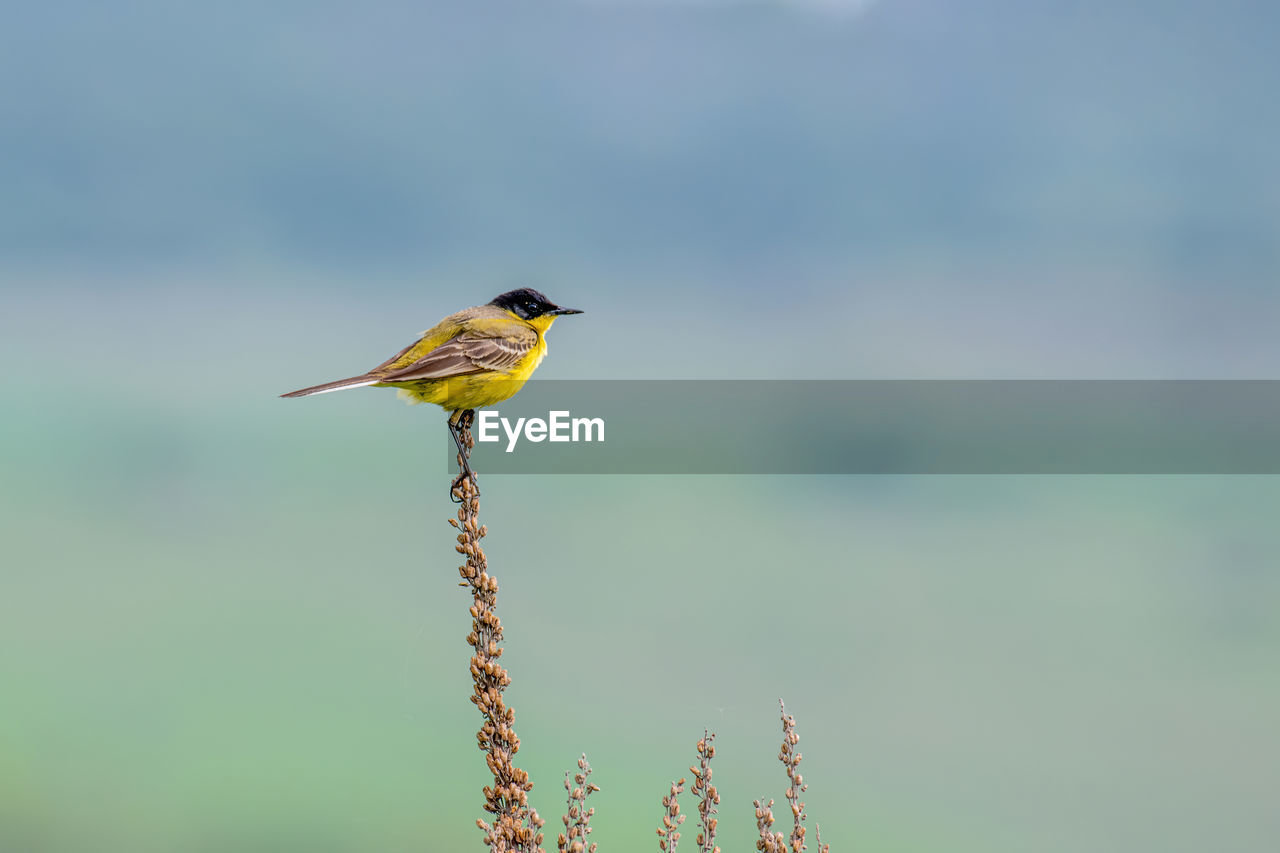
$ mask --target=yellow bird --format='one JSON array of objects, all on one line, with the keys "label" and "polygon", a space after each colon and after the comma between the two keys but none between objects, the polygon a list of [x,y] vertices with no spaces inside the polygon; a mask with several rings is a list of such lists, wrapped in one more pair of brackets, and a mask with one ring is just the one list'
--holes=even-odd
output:
[{"label": "yellow bird", "polygon": [[[579,310],[559,307],[537,290],[522,288],[501,294],[485,305],[468,308],[446,317],[399,353],[362,375],[297,390],[280,396],[290,398],[367,386],[397,388],[401,397],[412,403],[434,403],[450,411],[449,428],[462,454],[459,419],[476,408],[494,405],[513,396],[530,377],[547,353],[545,335],[557,316],[583,313]],[[464,477],[471,474],[463,453]]]}]

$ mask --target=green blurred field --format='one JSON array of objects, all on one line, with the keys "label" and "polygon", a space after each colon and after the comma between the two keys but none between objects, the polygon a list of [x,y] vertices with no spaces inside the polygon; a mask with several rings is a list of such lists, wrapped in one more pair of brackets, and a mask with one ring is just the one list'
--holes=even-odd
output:
[{"label": "green blurred field", "polygon": [[[718,732],[724,848],[751,845],[751,798],[782,795],[775,700],[782,695],[799,719],[810,812],[834,846],[878,850],[1014,850],[1033,832],[1050,837],[1042,849],[1180,848],[1189,823],[1241,850],[1273,830],[1280,681],[1275,674],[1279,541],[1270,522],[1280,486],[1269,478],[503,477],[483,480],[491,568],[499,579],[523,766],[534,774],[534,804],[555,824],[562,773],[585,750],[601,783],[595,838],[609,849],[648,850],[666,784],[685,772],[704,725]],[[437,412],[403,407],[387,392],[278,402],[264,378],[246,378],[253,392],[216,405],[159,393],[69,397],[55,388],[29,388],[26,408],[8,407],[3,525],[6,593],[0,606],[0,670],[5,688],[0,769],[0,846],[7,850],[459,850],[476,844],[483,762],[472,741],[479,718],[468,701],[466,594],[457,586]]]}]

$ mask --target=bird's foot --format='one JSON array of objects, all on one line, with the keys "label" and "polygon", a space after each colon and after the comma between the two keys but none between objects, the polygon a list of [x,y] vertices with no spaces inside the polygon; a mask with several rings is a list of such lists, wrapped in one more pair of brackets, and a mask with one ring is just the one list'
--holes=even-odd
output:
[{"label": "bird's foot", "polygon": [[479,489],[477,479],[474,472],[468,470],[460,473],[452,482],[450,492],[451,501],[455,503],[460,504],[466,500],[468,496],[463,489],[463,484],[469,481],[471,485],[470,494],[471,497],[479,497],[481,493]]}]

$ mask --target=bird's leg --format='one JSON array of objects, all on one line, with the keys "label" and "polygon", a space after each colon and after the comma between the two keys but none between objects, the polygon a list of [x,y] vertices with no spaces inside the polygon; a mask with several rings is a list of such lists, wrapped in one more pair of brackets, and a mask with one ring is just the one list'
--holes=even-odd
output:
[{"label": "bird's leg", "polygon": [[449,418],[449,428],[457,449],[460,474],[453,482],[451,486],[451,499],[458,503],[463,502],[458,490],[465,479],[470,479],[476,495],[479,495],[478,483],[474,472],[469,465],[470,446],[463,440],[463,432],[472,426],[475,413],[473,409],[455,411]]},{"label": "bird's leg", "polygon": [[454,441],[457,452],[457,459],[460,470],[460,474],[452,482],[450,490],[451,500],[456,503],[461,503],[463,499],[459,491],[463,480],[469,476],[470,470],[468,461],[469,449],[465,447],[458,421],[460,412],[454,412],[448,420],[449,431]]}]

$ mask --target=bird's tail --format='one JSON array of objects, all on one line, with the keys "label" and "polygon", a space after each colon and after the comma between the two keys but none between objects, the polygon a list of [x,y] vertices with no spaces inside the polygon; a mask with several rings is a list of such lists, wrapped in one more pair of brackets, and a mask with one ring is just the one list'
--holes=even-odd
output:
[{"label": "bird's tail", "polygon": [[371,385],[381,381],[379,378],[366,374],[360,376],[352,377],[298,390],[281,395],[284,398],[294,398]]}]

